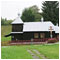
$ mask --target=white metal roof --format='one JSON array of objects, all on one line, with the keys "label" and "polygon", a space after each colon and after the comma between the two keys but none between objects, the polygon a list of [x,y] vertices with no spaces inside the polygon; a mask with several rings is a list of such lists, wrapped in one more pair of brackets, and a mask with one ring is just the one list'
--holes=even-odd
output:
[{"label": "white metal roof", "polygon": [[23,30],[24,32],[33,31],[51,31],[49,29],[51,25],[53,29],[52,31],[54,31],[54,25],[49,21],[45,22],[24,22]]},{"label": "white metal roof", "polygon": [[18,14],[18,17],[10,24],[22,24],[23,22],[20,18],[20,14]]},{"label": "white metal roof", "polygon": [[55,26],[55,33],[59,33],[59,27],[57,26]]},{"label": "white metal roof", "polygon": [[[40,22],[24,22],[23,28],[23,32],[10,32],[13,33],[20,33],[32,31],[50,31],[49,28],[50,30],[50,26],[52,26],[52,29],[54,30],[51,30],[56,32],[54,33],[59,33],[59,29],[58,26],[54,26],[52,22],[48,21],[45,21],[43,22],[43,18],[41,19],[42,21]],[[23,24],[23,22],[20,18],[20,14],[18,14],[18,17],[10,24]]]},{"label": "white metal roof", "polygon": [[13,33],[24,33],[22,32],[10,32]]}]

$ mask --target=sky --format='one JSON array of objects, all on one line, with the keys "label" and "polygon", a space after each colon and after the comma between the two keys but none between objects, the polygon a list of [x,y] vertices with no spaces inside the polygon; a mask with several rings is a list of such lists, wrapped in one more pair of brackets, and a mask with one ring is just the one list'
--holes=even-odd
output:
[{"label": "sky", "polygon": [[43,1],[39,0],[21,0],[19,1],[1,1],[1,17],[4,18],[11,19],[15,19],[16,18],[18,13],[20,13],[20,15],[21,15],[24,9],[34,5],[37,5],[40,10],[41,13],[43,11],[41,10],[42,6],[41,8],[42,4]]}]

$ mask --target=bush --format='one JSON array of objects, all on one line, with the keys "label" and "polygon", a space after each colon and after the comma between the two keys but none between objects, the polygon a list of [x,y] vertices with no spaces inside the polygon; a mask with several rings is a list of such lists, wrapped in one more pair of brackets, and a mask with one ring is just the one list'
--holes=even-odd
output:
[{"label": "bush", "polygon": [[48,38],[48,43],[53,43],[57,42],[57,39],[55,38],[50,38],[49,40]]}]

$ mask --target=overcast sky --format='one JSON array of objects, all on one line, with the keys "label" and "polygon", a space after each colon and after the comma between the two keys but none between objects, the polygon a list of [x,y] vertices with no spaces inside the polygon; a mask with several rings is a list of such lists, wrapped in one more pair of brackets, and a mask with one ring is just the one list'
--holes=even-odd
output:
[{"label": "overcast sky", "polygon": [[18,12],[21,14],[24,9],[31,6],[36,5],[37,5],[40,10],[41,13],[41,9],[42,3],[44,1],[38,0],[21,0],[19,1],[1,1],[1,14],[2,18],[13,19],[15,19],[17,16]]}]

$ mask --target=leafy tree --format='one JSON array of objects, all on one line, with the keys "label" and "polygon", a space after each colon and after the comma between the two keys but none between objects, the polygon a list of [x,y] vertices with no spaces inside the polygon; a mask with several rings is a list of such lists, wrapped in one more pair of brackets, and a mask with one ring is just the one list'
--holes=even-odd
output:
[{"label": "leafy tree", "polygon": [[35,21],[40,21],[40,20],[42,16],[40,12],[39,14],[39,8],[35,5],[29,8],[30,10],[31,8],[33,15],[34,13],[35,19]]},{"label": "leafy tree", "polygon": [[8,25],[12,25],[10,24],[14,21],[12,20],[7,20]]},{"label": "leafy tree", "polygon": [[13,20],[8,20],[5,18],[6,19],[1,18],[1,25],[10,25],[12,21]]},{"label": "leafy tree", "polygon": [[21,18],[24,22],[31,22],[36,21],[40,21],[41,17],[41,15],[40,15],[38,7],[35,5],[34,6],[27,8],[23,11]]},{"label": "leafy tree", "polygon": [[1,16],[1,25],[4,25],[4,20]]},{"label": "leafy tree", "polygon": [[32,12],[32,10],[26,8],[23,12],[21,18],[24,22],[30,22],[34,21],[35,18]]},{"label": "leafy tree", "polygon": [[43,7],[42,5],[42,11],[43,11],[42,15],[45,21],[50,21],[56,25],[58,22],[59,24],[59,5],[58,7],[59,3],[58,1],[46,1],[42,3]]}]

